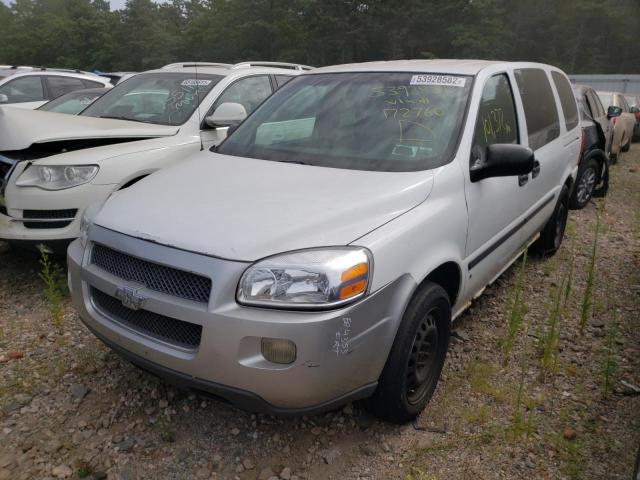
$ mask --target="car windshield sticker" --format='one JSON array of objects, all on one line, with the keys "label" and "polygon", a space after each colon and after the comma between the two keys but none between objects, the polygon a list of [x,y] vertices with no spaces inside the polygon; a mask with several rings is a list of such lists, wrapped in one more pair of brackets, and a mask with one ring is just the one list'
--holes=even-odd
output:
[{"label": "car windshield sticker", "polygon": [[183,86],[208,86],[211,82],[211,80],[193,79],[186,79],[181,82],[182,87]]},{"label": "car windshield sticker", "polygon": [[420,85],[439,86],[443,86],[464,87],[466,84],[466,78],[462,77],[451,76],[443,75],[426,75],[413,75],[410,82],[410,85]]}]

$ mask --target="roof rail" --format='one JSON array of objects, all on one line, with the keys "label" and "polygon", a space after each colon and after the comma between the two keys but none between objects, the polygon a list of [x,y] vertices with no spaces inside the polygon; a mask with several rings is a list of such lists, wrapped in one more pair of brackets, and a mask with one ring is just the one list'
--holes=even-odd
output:
[{"label": "roof rail", "polygon": [[315,67],[300,64],[292,63],[280,62],[258,61],[248,61],[234,64],[231,68],[234,69],[241,68],[245,68],[257,66],[279,68],[291,69],[296,70],[310,70]]},{"label": "roof rail", "polygon": [[201,67],[217,67],[230,68],[231,64],[224,63],[206,62],[177,62],[175,63],[171,63],[160,68],[165,69],[180,68]]}]

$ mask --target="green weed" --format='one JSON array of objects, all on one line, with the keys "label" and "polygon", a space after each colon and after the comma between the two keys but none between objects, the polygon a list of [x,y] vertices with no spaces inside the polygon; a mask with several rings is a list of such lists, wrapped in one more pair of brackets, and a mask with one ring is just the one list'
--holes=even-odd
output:
[{"label": "green weed", "polygon": [[599,232],[600,234],[600,215],[599,212],[596,216],[596,223],[593,242],[587,274],[587,282],[585,288],[581,309],[580,322],[580,332],[583,333],[593,305],[593,288],[595,280],[596,270],[597,247]]},{"label": "green weed", "polygon": [[507,319],[507,329],[506,336],[502,339],[501,344],[504,357],[502,362],[505,366],[508,362],[508,357],[513,347],[514,340],[528,310],[523,296],[525,271],[527,260],[527,251],[525,251],[522,259],[521,266],[516,277],[515,281],[508,304]]},{"label": "green weed", "polygon": [[42,245],[40,248],[40,263],[41,269],[39,276],[44,283],[44,292],[48,305],[50,317],[55,327],[61,329],[64,322],[63,301],[67,295],[68,291],[65,282],[65,277],[59,264],[53,262]]}]

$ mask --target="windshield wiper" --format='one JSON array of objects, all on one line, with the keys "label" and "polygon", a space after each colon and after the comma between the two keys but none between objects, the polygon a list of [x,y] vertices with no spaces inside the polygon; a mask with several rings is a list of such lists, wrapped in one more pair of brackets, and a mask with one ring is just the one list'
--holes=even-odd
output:
[{"label": "windshield wiper", "polygon": [[130,118],[123,116],[118,116],[102,115],[97,118],[114,119],[137,122],[142,123],[153,123],[153,122],[146,120],[142,120]]}]

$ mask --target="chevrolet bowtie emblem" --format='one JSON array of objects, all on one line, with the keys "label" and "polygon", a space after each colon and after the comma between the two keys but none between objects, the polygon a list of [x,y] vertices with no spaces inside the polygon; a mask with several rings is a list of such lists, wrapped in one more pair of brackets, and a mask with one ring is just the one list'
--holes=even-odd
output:
[{"label": "chevrolet bowtie emblem", "polygon": [[145,302],[147,298],[140,294],[139,291],[140,289],[129,287],[124,286],[117,289],[115,293],[115,297],[121,301],[122,305],[132,310],[138,310],[142,307]]}]

